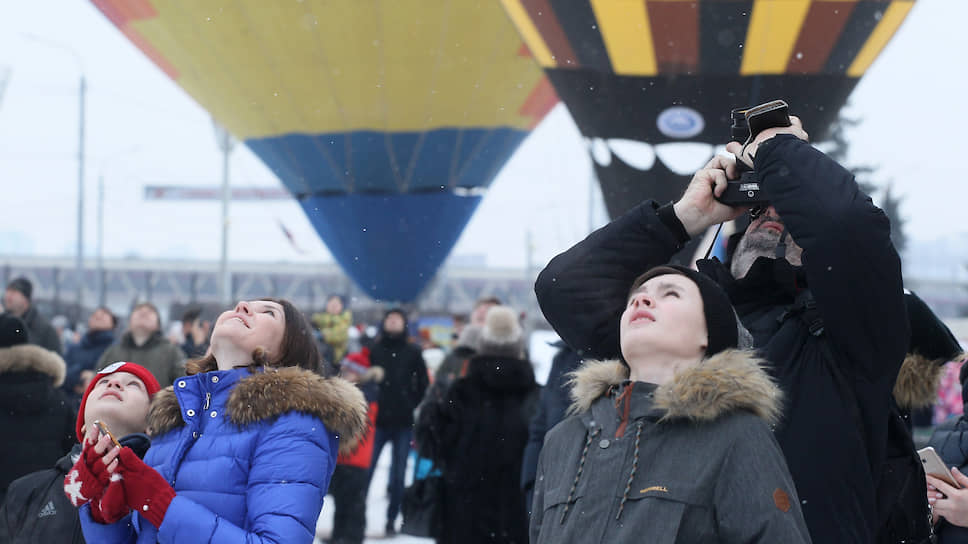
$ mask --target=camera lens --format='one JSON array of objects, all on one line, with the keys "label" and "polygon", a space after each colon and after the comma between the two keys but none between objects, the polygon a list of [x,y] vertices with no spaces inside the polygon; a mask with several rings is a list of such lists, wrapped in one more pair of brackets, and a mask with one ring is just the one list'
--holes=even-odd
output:
[{"label": "camera lens", "polygon": [[739,108],[731,110],[732,125],[730,127],[730,140],[744,143],[749,138],[750,132],[745,113],[750,108]]}]

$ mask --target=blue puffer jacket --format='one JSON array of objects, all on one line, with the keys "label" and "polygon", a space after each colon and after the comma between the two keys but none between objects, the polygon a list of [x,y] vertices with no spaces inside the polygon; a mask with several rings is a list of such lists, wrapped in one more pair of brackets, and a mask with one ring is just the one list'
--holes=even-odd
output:
[{"label": "blue puffer jacket", "polygon": [[158,530],[136,513],[112,525],[94,523],[87,505],[81,509],[82,528],[88,542],[123,543],[172,543],[195,542],[220,543],[313,543],[315,526],[336,461],[338,443],[349,448],[366,428],[366,403],[358,389],[340,378],[323,378],[300,368],[287,368],[252,374],[246,369],[215,371],[177,379],[174,385],[155,395],[149,419],[151,432],[156,437],[144,460],[170,482],[176,493]]}]

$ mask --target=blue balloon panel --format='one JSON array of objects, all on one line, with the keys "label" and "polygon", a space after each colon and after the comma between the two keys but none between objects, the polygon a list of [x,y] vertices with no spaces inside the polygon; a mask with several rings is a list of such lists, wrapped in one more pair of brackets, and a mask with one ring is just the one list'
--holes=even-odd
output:
[{"label": "blue balloon panel", "polygon": [[366,292],[376,299],[411,302],[427,284],[448,254],[479,203],[481,196],[460,196],[461,188],[486,188],[526,136],[528,131],[509,128],[449,128],[417,133],[387,133],[367,131],[339,134],[289,134],[285,136],[247,140],[247,144],[274,172],[299,200],[318,233],[345,271]]},{"label": "blue balloon panel", "polygon": [[274,172],[292,193],[297,196],[346,192],[397,192],[445,190],[455,187],[481,187],[489,185],[494,176],[528,134],[524,129],[503,128],[451,128],[417,132],[390,133],[367,131],[336,134],[297,134],[246,140],[247,144]]},{"label": "blue balloon panel", "polygon": [[375,299],[401,302],[414,300],[434,275],[451,250],[481,200],[481,196],[460,196],[448,191],[405,194],[357,194],[309,197],[300,200],[304,211],[338,262],[357,285]]}]

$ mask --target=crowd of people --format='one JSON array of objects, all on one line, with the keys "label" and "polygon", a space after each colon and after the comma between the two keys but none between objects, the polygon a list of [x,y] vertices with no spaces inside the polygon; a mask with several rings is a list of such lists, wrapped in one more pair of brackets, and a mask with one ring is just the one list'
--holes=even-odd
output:
[{"label": "crowd of people", "polygon": [[[196,307],[183,314],[179,346],[163,334],[160,311],[147,301],[133,306],[120,335],[116,317],[105,307],[90,313],[85,334],[62,352],[62,338],[31,304],[32,284],[22,277],[8,283],[0,323],[0,421],[11,440],[0,464],[0,542],[312,542],[325,495],[335,503],[330,544],[363,543],[368,500],[377,460],[388,445],[390,462],[384,534],[423,534],[443,543],[727,542],[732,543],[968,543],[968,418],[957,414],[929,439],[952,474],[926,474],[911,431],[911,413],[934,404],[945,363],[965,358],[957,339],[917,295],[904,290],[900,258],[891,241],[889,222],[845,169],[811,145],[798,119],[791,126],[765,130],[749,142],[727,144],[736,160],[718,156],[697,172],[679,202],[644,202],[553,259],[536,279],[535,291],[544,316],[562,339],[546,380],[536,378],[519,312],[493,297],[482,297],[456,329],[441,364],[428,366],[404,308],[386,310],[374,338],[359,334],[346,298],[333,295],[321,312],[308,316],[282,298],[243,301],[209,322]],[[710,228],[749,214],[749,225],[734,236],[727,259],[682,259],[680,249]],[[738,174],[737,160],[757,172],[768,204],[753,209],[727,206],[716,199]]]}]

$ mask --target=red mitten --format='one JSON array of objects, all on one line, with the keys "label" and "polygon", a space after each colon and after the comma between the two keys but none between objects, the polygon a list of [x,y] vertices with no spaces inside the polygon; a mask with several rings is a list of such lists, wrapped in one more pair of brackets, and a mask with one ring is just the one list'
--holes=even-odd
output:
[{"label": "red mitten", "polygon": [[85,441],[84,447],[80,456],[65,478],[64,485],[64,492],[75,507],[79,507],[100,496],[108,485],[110,476],[101,458],[94,450],[93,444]]},{"label": "red mitten", "polygon": [[147,465],[130,448],[126,447],[121,450],[119,457],[120,471],[123,477],[121,481],[123,488],[127,507],[137,512],[155,526],[159,528],[169,505],[176,494],[174,490],[164,478],[153,468]]},{"label": "red mitten", "polygon": [[91,502],[91,510],[92,518],[99,523],[106,524],[112,524],[119,521],[129,514],[131,510],[126,503],[124,488],[122,483],[123,479],[119,468],[115,473],[110,476],[109,484],[104,492],[99,499]]}]

